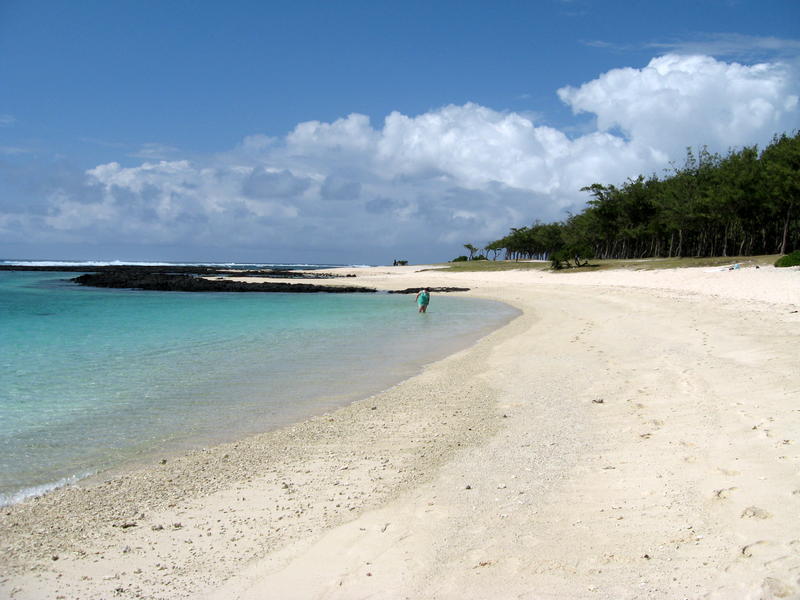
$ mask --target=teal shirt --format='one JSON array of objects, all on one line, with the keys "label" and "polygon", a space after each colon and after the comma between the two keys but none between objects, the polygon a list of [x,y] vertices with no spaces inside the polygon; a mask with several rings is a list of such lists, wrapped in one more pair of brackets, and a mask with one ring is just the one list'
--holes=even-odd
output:
[{"label": "teal shirt", "polygon": [[422,306],[428,305],[430,300],[430,296],[428,292],[423,292],[421,293],[420,293],[417,299],[419,305]]}]

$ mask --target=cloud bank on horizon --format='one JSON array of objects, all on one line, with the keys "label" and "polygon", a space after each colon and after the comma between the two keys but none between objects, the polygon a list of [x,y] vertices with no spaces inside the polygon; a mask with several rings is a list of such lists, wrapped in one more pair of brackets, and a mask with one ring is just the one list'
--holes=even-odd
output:
[{"label": "cloud bank on horizon", "polygon": [[[473,103],[445,106],[412,117],[392,111],[379,126],[358,113],[333,122],[301,122],[283,138],[251,135],[234,148],[208,157],[186,159],[175,149],[154,144],[140,153],[138,167],[109,162],[80,173],[66,169],[25,185],[34,190],[23,201],[2,207],[0,230],[5,243],[113,246],[183,247],[198,260],[233,258],[381,263],[396,257],[419,261],[451,259],[466,241],[480,245],[505,235],[510,227],[563,218],[567,211],[580,211],[588,196],[579,189],[593,183],[618,183],[641,174],[660,173],[672,163],[682,164],[687,146],[707,145],[711,151],[725,152],[732,147],[768,143],[774,134],[794,131],[800,123],[800,79],[797,62],[769,62],[747,65],[700,55],[667,54],[652,59],[644,68],[616,68],[580,85],[555,91],[574,114],[593,116],[593,124],[576,134],[540,123],[532,115],[499,111]],[[237,258],[225,253],[236,247]]]}]

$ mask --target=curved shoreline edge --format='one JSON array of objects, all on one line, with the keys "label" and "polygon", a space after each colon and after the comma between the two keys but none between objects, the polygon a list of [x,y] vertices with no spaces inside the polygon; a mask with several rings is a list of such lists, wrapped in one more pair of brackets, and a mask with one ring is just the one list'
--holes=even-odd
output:
[{"label": "curved shoreline edge", "polygon": [[556,278],[538,273],[450,274],[386,268],[359,272],[361,277],[384,289],[459,282],[471,286],[473,295],[509,302],[524,311],[520,317],[468,348],[429,366],[420,374],[376,396],[272,434],[205,451],[91,490],[65,490],[3,513],[3,563],[15,566],[0,589],[19,590],[14,598],[36,598],[54,590],[83,597],[106,597],[118,589],[147,598],[205,597],[212,598],[302,597],[421,596],[482,598],[547,591],[557,597],[655,597],[737,597],[762,590],[793,593],[798,562],[792,530],[798,500],[796,433],[800,426],[790,392],[799,386],[791,352],[800,339],[798,281],[772,272],[625,274]]},{"label": "curved shoreline edge", "polygon": [[[252,428],[246,432],[220,435],[188,444],[178,444],[174,447],[149,450],[121,462],[95,470],[78,473],[8,494],[0,494],[0,510],[33,499],[38,503],[43,497],[68,487],[87,488],[102,484],[107,480],[126,476],[132,472],[152,468],[163,457],[170,461],[194,453],[201,447],[205,449],[236,442],[249,437],[267,434],[335,410],[350,403],[378,394],[417,374],[429,365],[449,355],[463,350],[493,331],[503,327],[520,312],[515,310],[513,314],[494,316],[494,322],[488,322],[467,333],[461,333],[434,351],[407,361],[408,365],[402,372],[397,369],[390,375],[374,376],[371,385],[363,384],[345,398],[343,390],[335,391],[333,385],[326,393],[343,396],[340,402],[328,402],[324,408],[310,408],[298,412],[294,417],[281,418],[261,429]],[[468,291],[468,288],[436,288],[439,292]],[[388,293],[410,294],[412,290],[399,290]],[[333,280],[330,285],[317,287],[337,288],[337,284]],[[329,275],[332,279],[340,275]]]}]

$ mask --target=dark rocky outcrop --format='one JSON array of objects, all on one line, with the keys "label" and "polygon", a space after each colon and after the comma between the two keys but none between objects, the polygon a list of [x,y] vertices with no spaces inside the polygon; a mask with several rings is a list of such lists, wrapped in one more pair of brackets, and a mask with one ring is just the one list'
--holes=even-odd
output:
[{"label": "dark rocky outcrop", "polygon": [[169,291],[198,292],[257,292],[324,293],[374,293],[376,289],[356,286],[330,286],[301,283],[268,282],[262,283],[241,282],[223,278],[211,279],[185,274],[163,273],[125,269],[124,270],[108,271],[86,274],[70,280],[83,286]]}]

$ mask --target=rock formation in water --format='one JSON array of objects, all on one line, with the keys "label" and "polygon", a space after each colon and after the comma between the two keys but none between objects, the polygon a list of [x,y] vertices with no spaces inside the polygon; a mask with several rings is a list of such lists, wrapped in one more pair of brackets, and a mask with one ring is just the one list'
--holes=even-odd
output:
[{"label": "rock formation in water", "polygon": [[86,274],[70,280],[84,286],[168,291],[199,292],[258,292],[325,293],[374,293],[376,289],[354,286],[319,285],[303,283],[266,282],[260,283],[235,281],[223,278],[211,279],[191,275],[123,269]]}]

